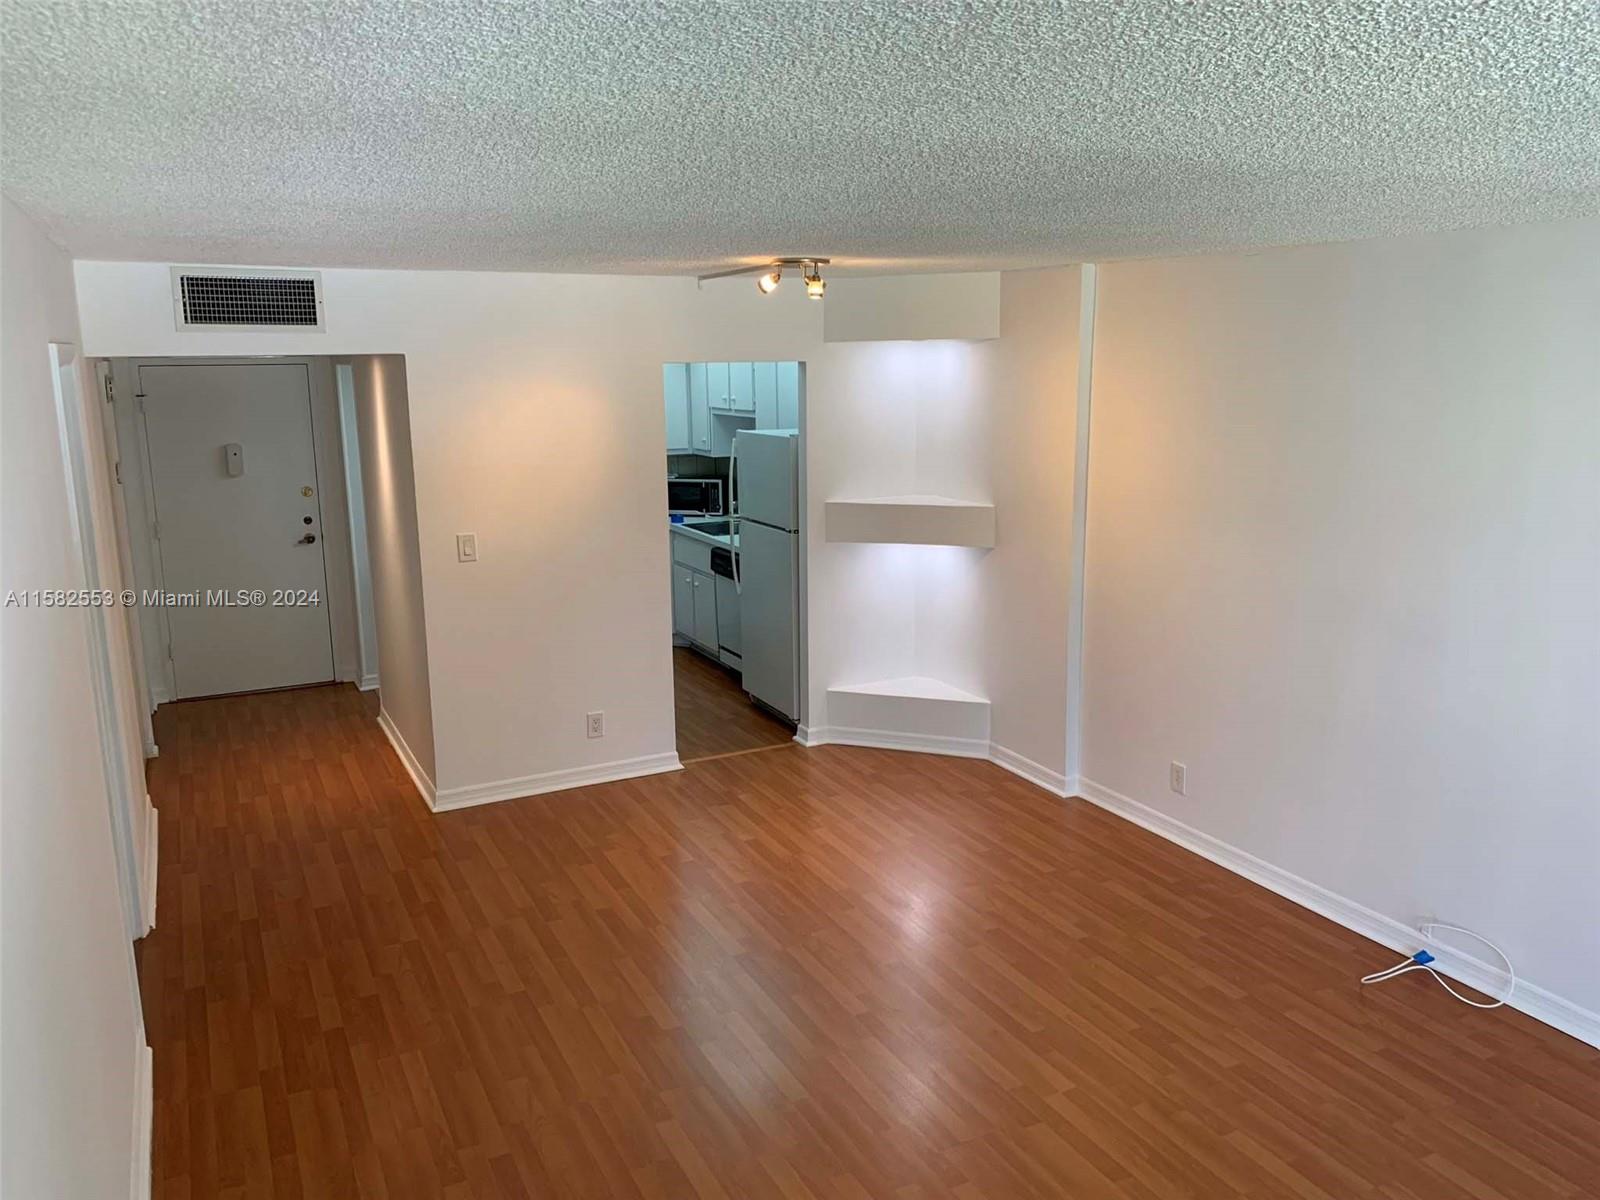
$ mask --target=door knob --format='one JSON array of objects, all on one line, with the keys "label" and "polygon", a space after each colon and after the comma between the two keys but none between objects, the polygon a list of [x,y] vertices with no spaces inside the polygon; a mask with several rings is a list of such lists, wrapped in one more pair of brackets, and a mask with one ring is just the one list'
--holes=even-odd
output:
[{"label": "door knob", "polygon": [[317,539],[315,535],[307,532],[299,541],[298,544],[306,545],[315,543]]}]

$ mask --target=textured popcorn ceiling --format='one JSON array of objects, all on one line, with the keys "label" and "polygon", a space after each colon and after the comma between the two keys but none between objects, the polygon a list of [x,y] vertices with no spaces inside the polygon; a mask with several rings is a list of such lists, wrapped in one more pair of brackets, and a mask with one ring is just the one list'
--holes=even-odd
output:
[{"label": "textured popcorn ceiling", "polygon": [[774,254],[820,253],[869,269],[1015,266],[1300,242],[1600,213],[1600,3],[1565,0],[1489,3],[932,3],[526,4],[229,0],[154,3],[3,0],[0,185],[78,256],[288,264],[686,272]]}]

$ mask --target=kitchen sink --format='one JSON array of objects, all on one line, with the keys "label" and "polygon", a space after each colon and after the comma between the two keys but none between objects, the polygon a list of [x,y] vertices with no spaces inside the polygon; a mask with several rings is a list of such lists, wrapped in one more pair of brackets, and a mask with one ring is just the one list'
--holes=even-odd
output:
[{"label": "kitchen sink", "polygon": [[710,520],[693,520],[684,522],[685,527],[711,536],[728,536],[731,531],[731,521],[727,519],[712,519]]}]

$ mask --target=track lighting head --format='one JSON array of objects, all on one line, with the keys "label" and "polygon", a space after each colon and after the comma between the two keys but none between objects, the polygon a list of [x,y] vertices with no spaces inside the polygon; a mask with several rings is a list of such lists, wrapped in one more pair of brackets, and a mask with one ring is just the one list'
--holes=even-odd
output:
[{"label": "track lighting head", "polygon": [[790,267],[799,268],[802,272],[807,298],[821,300],[824,296],[826,285],[820,274],[820,266],[829,264],[830,259],[818,257],[781,257],[761,265],[738,267],[697,277],[698,283],[735,276],[759,273],[756,282],[759,294],[771,295],[781,283],[783,270]]}]

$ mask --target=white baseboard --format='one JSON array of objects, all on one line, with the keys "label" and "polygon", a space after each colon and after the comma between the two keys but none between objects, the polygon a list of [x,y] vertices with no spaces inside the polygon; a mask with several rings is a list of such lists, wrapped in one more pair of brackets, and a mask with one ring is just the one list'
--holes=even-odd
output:
[{"label": "white baseboard", "polygon": [[836,744],[985,759],[1059,797],[1075,794],[1076,781],[991,741],[901,732],[840,727],[816,727],[798,726],[794,740],[806,747]]},{"label": "white baseboard", "polygon": [[435,807],[435,787],[385,710],[379,707],[378,722],[424,801],[431,808]]},{"label": "white baseboard", "polygon": [[989,744],[986,740],[892,731],[833,726],[797,729],[796,740],[807,746],[834,744],[874,748],[899,750],[973,758],[988,758]]},{"label": "white baseboard", "polygon": [[[1077,794],[1083,798],[1396,952],[1409,955],[1425,946],[1436,955],[1436,970],[1490,996],[1503,996],[1508,980],[1503,970],[1467,954],[1426,940],[1421,931],[1293,874],[1091,780],[1081,778]],[[1507,1005],[1595,1047],[1600,1047],[1600,1015],[1519,978]]]},{"label": "white baseboard", "polygon": [[1076,788],[1076,780],[1070,780],[1063,774],[1045,767],[1017,753],[994,743],[990,743],[988,758],[1004,769],[1013,773],[1060,797],[1072,795]]},{"label": "white baseboard", "polygon": [[156,918],[159,827],[158,815],[147,793],[143,863],[140,875],[142,916],[145,934],[149,933],[155,926]]},{"label": "white baseboard", "polygon": [[358,689],[362,692],[376,690],[379,686],[379,678],[377,674],[368,674],[360,677],[357,683]]},{"label": "white baseboard", "polygon": [[[1435,967],[1449,977],[1491,996],[1502,996],[1509,981],[1503,969],[1455,949],[1427,940],[1421,931],[1295,875],[1089,779],[1072,778],[1051,770],[997,744],[884,731],[800,726],[794,740],[805,746],[839,744],[984,758],[1058,796],[1077,795],[1392,950],[1408,955],[1426,946],[1436,957]],[[1592,1046],[1600,1047],[1600,1015],[1520,978],[1507,1005]]]},{"label": "white baseboard", "polygon": [[441,790],[431,805],[437,813],[508,800],[683,769],[677,754],[673,752],[553,771],[531,776]]},{"label": "white baseboard", "polygon": [[153,1117],[154,1099],[153,1050],[142,1041],[142,1034],[135,1051],[132,1141],[129,1196],[134,1200],[149,1200],[153,1190]]}]

